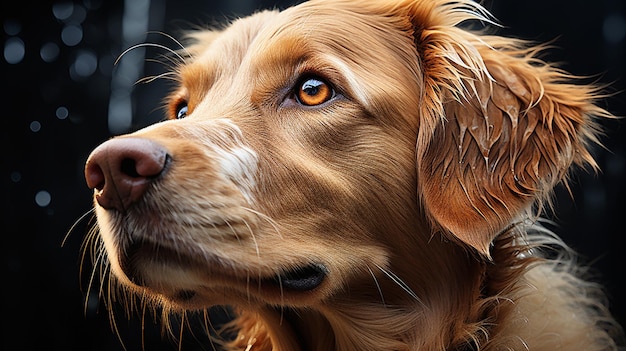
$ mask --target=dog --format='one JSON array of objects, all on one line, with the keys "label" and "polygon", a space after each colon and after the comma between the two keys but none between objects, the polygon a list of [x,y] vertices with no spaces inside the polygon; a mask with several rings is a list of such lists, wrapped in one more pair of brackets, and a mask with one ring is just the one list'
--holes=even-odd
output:
[{"label": "dog", "polygon": [[109,140],[94,149],[85,163],[86,184],[94,191],[94,207],[98,230],[93,239],[99,262],[115,286],[171,313],[205,310],[214,305],[232,306],[237,315],[223,327],[237,334],[216,343],[228,350],[288,351],[369,350],[618,350],[622,331],[609,313],[601,287],[585,279],[571,249],[541,224],[555,186],[566,183],[573,168],[598,168],[589,150],[599,141],[601,119],[614,117],[597,103],[602,90],[538,58],[546,47],[476,29],[476,23],[492,29],[496,21],[483,6],[469,0],[311,0],[280,11],[260,11],[221,28],[192,31],[184,40],[184,47],[174,53],[179,61],[170,73],[176,85],[167,99],[167,120]]}]

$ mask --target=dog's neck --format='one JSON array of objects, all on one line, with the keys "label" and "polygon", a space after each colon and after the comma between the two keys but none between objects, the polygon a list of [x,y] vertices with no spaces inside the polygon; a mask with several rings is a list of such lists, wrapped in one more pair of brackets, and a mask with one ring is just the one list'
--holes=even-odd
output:
[{"label": "dog's neck", "polygon": [[[373,280],[366,286],[353,286],[341,296],[335,296],[319,306],[299,309],[269,307],[254,311],[242,311],[236,325],[242,327],[234,349],[266,351],[399,350],[411,349],[430,350],[465,350],[472,349],[466,333],[471,333],[470,326],[484,317],[467,306],[474,306],[480,294],[481,285],[463,286],[459,277],[468,274],[481,274],[475,271],[470,273],[467,269],[482,269],[483,265],[474,259],[457,253],[456,257],[447,257],[454,261],[458,271],[436,276],[423,272],[418,273],[419,279],[409,276],[406,281],[436,280],[428,284],[416,284],[410,287],[411,294],[394,282],[385,279]],[[420,296],[434,296],[438,299],[449,299],[447,305],[419,299]],[[406,276],[407,271],[395,270],[401,276]],[[438,284],[437,291],[429,290],[434,284]]]},{"label": "dog's neck", "polygon": [[[414,316],[380,306],[359,306],[359,315],[354,314],[356,308],[352,305],[345,305],[343,310],[334,307],[332,312],[327,313],[306,309],[293,310],[289,309],[275,310],[269,309],[259,313],[242,312],[237,322],[245,326],[240,332],[234,349],[241,349],[259,351],[304,351],[357,350],[406,349],[406,343],[396,340],[397,334],[403,329],[410,325],[415,325]],[[371,316],[378,316],[374,320]],[[254,335],[253,339],[247,335]]]},{"label": "dog's neck", "polygon": [[234,349],[257,351],[318,351],[341,350],[361,350],[365,351],[421,349],[426,350],[446,349],[451,350],[471,350],[471,339],[466,343],[456,343],[451,340],[441,340],[442,326],[446,321],[437,321],[429,320],[432,313],[407,313],[410,307],[395,307],[376,305],[359,305],[357,309],[352,305],[345,305],[341,307],[333,307],[333,311],[328,313],[309,310],[273,310],[250,314],[243,312],[238,321],[245,320],[246,329],[241,329]]}]

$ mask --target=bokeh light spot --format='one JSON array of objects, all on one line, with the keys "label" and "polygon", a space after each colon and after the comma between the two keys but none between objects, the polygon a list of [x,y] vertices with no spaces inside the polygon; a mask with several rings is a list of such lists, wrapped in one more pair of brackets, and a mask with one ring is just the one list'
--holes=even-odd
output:
[{"label": "bokeh light spot", "polygon": [[48,206],[51,202],[51,195],[48,191],[43,190],[36,193],[35,197],[35,201],[38,206],[43,207],[44,207]]},{"label": "bokeh light spot", "polygon": [[89,77],[97,70],[98,62],[97,56],[93,52],[84,50],[78,53],[74,61],[70,67],[70,73],[73,79],[76,80],[83,78]]},{"label": "bokeh light spot", "polygon": [[82,6],[78,5],[76,5],[73,12],[72,16],[69,18],[67,22],[76,23],[82,23],[86,19],[87,13],[86,9]]},{"label": "bokeh light spot", "polygon": [[43,45],[40,50],[40,56],[42,60],[49,63],[55,61],[58,57],[60,51],[59,47],[55,43],[49,42]]},{"label": "bokeh light spot", "polygon": [[55,114],[58,119],[62,120],[66,119],[69,115],[69,111],[66,107],[62,106],[61,106],[56,109]]},{"label": "bokeh light spot", "polygon": [[13,37],[8,39],[5,43],[4,50],[4,57],[6,61],[10,64],[15,64],[19,63],[24,59],[25,53],[25,47],[24,43],[21,39],[16,37]]},{"label": "bokeh light spot", "polygon": [[12,182],[16,183],[20,182],[22,177],[20,172],[18,171],[13,171],[10,176]]},{"label": "bokeh light spot", "polygon": [[32,121],[30,124],[30,130],[33,132],[39,132],[41,129],[41,123],[37,121]]},{"label": "bokeh light spot", "polygon": [[75,46],[81,42],[83,37],[83,31],[81,26],[77,25],[66,25],[62,30],[61,34],[61,38],[64,44],[68,46]]},{"label": "bokeh light spot", "polygon": [[603,25],[603,32],[606,42],[613,44],[617,44],[623,41],[626,37],[626,19],[621,15],[616,13],[610,15],[605,18]]},{"label": "bokeh light spot", "polygon": [[67,19],[71,16],[74,11],[74,6],[72,2],[60,2],[55,4],[54,4],[52,8],[53,14],[57,19],[62,21]]},{"label": "bokeh light spot", "polygon": [[16,20],[9,19],[4,21],[3,26],[4,30],[7,35],[12,36],[18,35],[21,31],[22,26],[20,22]]}]

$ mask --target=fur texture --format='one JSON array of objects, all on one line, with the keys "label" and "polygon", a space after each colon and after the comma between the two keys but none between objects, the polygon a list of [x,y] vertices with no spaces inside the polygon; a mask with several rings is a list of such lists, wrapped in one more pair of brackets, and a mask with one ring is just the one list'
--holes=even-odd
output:
[{"label": "fur texture", "polygon": [[229,350],[289,351],[368,350],[616,350],[620,330],[608,313],[600,287],[584,280],[572,254],[560,240],[536,223],[556,183],[566,182],[571,166],[596,167],[588,147],[597,141],[597,118],[613,117],[594,102],[602,96],[596,87],[577,83],[576,78],[537,58],[542,48],[517,40],[468,29],[465,23],[494,23],[486,9],[468,0],[421,0],[381,1],[313,0],[280,12],[268,11],[235,21],[223,29],[192,32],[173,73],[177,85],[168,100],[170,120],[106,142],[93,152],[86,164],[87,183],[93,189],[100,236],[94,237],[99,262],[117,285],[171,311],[201,310],[220,304],[233,306],[239,315],[229,325],[237,337],[221,342]]}]

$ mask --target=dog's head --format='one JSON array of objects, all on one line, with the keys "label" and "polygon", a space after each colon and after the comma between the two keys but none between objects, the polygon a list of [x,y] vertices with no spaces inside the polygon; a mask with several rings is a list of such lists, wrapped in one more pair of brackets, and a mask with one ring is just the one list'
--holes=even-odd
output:
[{"label": "dog's head", "polygon": [[[223,30],[192,32],[190,45],[180,53],[186,57],[176,71],[178,85],[169,97],[169,120],[106,142],[93,151],[86,165],[87,184],[95,190],[95,205],[101,235],[114,273],[123,283],[180,306],[191,308],[223,303],[289,305],[314,305],[361,284],[380,291],[384,276],[409,296],[421,289],[419,278],[437,280],[443,269],[452,274],[465,274],[452,263],[468,256],[454,254],[468,249],[488,258],[490,244],[496,236],[546,199],[554,185],[565,178],[570,164],[594,164],[586,145],[595,139],[594,117],[608,114],[593,104],[594,88],[569,84],[570,77],[536,58],[537,50],[519,41],[473,32],[458,26],[467,20],[490,21],[488,13],[472,1],[368,1],[314,0],[280,12],[263,12],[235,21]],[[433,273],[427,265],[450,265]]]}]

